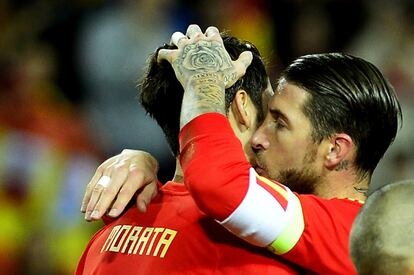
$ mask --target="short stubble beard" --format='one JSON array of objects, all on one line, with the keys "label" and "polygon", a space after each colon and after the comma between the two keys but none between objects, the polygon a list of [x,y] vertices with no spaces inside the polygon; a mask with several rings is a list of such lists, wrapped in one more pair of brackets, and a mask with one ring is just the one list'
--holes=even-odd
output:
[{"label": "short stubble beard", "polygon": [[313,146],[307,149],[307,151],[303,160],[304,168],[300,169],[294,168],[284,169],[283,168],[275,178],[275,180],[288,187],[293,191],[299,194],[316,194],[316,189],[318,185],[320,185],[322,178],[310,165],[316,160],[317,152],[317,146]]}]

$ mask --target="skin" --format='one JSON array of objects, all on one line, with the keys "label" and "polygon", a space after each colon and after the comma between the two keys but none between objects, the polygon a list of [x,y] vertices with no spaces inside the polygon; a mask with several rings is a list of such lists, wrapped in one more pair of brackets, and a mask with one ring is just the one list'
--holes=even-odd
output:
[{"label": "skin", "polygon": [[[251,138],[259,126],[259,122],[257,120],[258,111],[257,111],[255,106],[245,92],[243,97],[239,92],[236,96],[236,100],[234,100],[230,108],[229,116],[229,121],[232,128],[242,145],[247,160],[251,163],[255,163],[255,153],[252,147],[250,142]],[[273,94],[273,90],[269,81],[267,88],[262,94],[262,102],[263,104],[262,108],[263,113],[267,111],[267,106],[270,99]],[[248,101],[244,104],[243,101]]]},{"label": "skin", "polygon": [[[158,53],[158,57],[169,60],[175,69],[176,74],[184,88],[189,85],[195,88],[195,93],[185,93],[183,101],[193,102],[187,105],[189,109],[182,112],[180,123],[181,127],[200,114],[208,112],[214,112],[225,114],[224,88],[233,85],[245,72],[252,59],[251,52],[243,52],[238,60],[233,61],[225,50],[220,36],[216,28],[209,28],[206,32],[210,37],[210,41],[201,41],[195,46],[190,44],[178,54],[174,51],[162,50]],[[143,187],[137,198],[138,208],[142,211],[146,212],[146,206],[156,194],[156,169],[152,157],[142,156],[143,152],[139,151],[136,156],[132,155],[133,150],[127,150],[128,156],[123,152],[119,155],[112,158],[101,165],[88,185],[80,210],[85,213],[85,219],[89,221],[100,219],[107,209],[112,205],[108,215],[114,217],[118,216],[136,191]],[[228,114],[230,123],[243,146],[247,159],[252,160],[254,155],[248,141],[257,127],[257,110],[245,91],[239,90],[236,95]],[[197,40],[203,38],[199,36],[200,28],[196,25],[191,25],[187,31],[187,36]],[[113,183],[106,187],[96,184],[103,175],[113,178]],[[173,181],[183,182],[182,171],[178,161]],[[273,92],[270,83],[263,95],[263,102],[267,103]],[[194,55],[196,47],[202,48]],[[183,39],[174,42],[179,45]],[[223,72],[222,74],[214,74],[218,71]],[[143,165],[134,165],[141,162]],[[172,38],[176,37],[175,33]]]},{"label": "skin", "polygon": [[[303,106],[311,95],[304,90],[282,79],[279,83],[276,94],[271,99],[266,119],[252,139],[253,147],[257,149],[257,163],[267,175],[287,185],[297,192],[317,195],[324,198],[345,197],[361,200],[365,199],[364,194],[358,192],[356,187],[368,186],[369,178],[359,179],[355,169],[352,165],[355,158],[356,149],[350,136],[344,133],[337,133],[317,143],[311,139],[312,127],[310,121],[303,112]],[[251,60],[251,56],[241,54],[237,61],[227,62],[228,55],[224,47],[218,30],[214,27],[209,27],[204,35],[197,25],[191,25],[186,37],[181,38],[177,43],[178,50],[161,50],[158,59],[165,59],[171,63],[176,73],[177,78],[185,89],[182,106],[180,124],[181,128],[194,118],[204,113],[215,112],[223,113],[224,107],[224,89],[235,82],[235,77],[240,77]],[[203,49],[197,51],[193,49],[198,47]],[[209,56],[208,51],[214,53]]]},{"label": "skin", "polygon": [[352,259],[359,274],[413,274],[414,260],[414,240],[412,232],[414,228],[414,205],[412,199],[412,193],[414,193],[414,180],[406,180],[399,182],[391,183],[383,186],[369,195],[367,200],[354,222],[351,233],[350,240],[350,250]]},{"label": "skin", "polygon": [[255,160],[253,165],[259,174],[276,180],[285,184],[289,184],[292,173],[302,179],[302,189],[298,186],[293,190],[303,189],[304,193],[313,193],[313,186],[319,181],[324,181],[320,167],[323,167],[323,156],[327,146],[320,146],[314,143],[311,137],[312,127],[309,120],[302,111],[302,106],[306,101],[308,96],[307,92],[297,86],[286,83],[279,87],[275,95],[269,103],[269,108],[263,123],[252,137],[251,142],[256,154]]},{"label": "skin", "polygon": [[[232,127],[241,140],[248,159],[260,174],[279,181],[299,193],[316,195],[324,198],[345,197],[364,201],[365,195],[357,190],[368,187],[369,178],[359,179],[354,169],[355,149],[352,139],[346,133],[337,133],[317,144],[311,139],[312,128],[310,120],[304,115],[303,106],[310,96],[305,90],[282,79],[275,94],[271,97],[264,122],[251,138],[251,149],[247,141],[252,133],[240,137],[239,132],[245,127],[251,131],[256,128],[253,122],[240,128],[234,123],[241,119],[247,121],[243,116],[244,112],[240,111],[238,116],[233,118]],[[244,73],[252,58],[251,53],[247,52],[242,53],[237,61],[232,61],[225,49],[218,31],[215,27],[209,27],[203,35],[198,25],[189,25],[186,36],[182,35],[172,41],[178,46],[178,50],[160,50],[158,56],[159,60],[164,59],[171,63],[178,79],[185,89],[180,120],[180,128],[184,127],[189,121],[202,114],[212,112],[225,114],[224,89],[235,83]],[[99,219],[115,197],[118,185],[109,192],[97,185],[96,180],[89,183],[94,194],[87,190],[81,211],[86,212],[86,220]],[[128,186],[129,198],[124,191],[121,201],[117,198],[112,208],[117,210],[115,216],[119,215],[137,189],[155,184],[149,181],[135,181],[133,188]],[[144,211],[152,196],[139,194],[137,202],[140,209]],[[154,169],[148,169],[140,172],[154,174]],[[92,218],[90,214],[94,208],[97,213]],[[269,85],[267,94],[269,98],[272,93]],[[127,179],[131,179],[129,184],[132,186],[132,177],[124,175]],[[130,158],[130,164],[139,163]],[[107,174],[113,171],[113,167]],[[103,199],[105,203],[100,204]]]},{"label": "skin", "polygon": [[[109,159],[99,166],[87,189],[81,211],[85,211],[85,219],[91,221],[100,219],[115,198],[115,201],[108,215],[114,217],[118,216],[123,210],[134,194],[139,188],[136,184],[142,184],[148,182],[139,193],[137,197],[137,207],[144,213],[148,204],[157,193],[156,176],[156,172],[157,168],[155,159],[147,153],[142,151],[128,150],[124,150],[121,154]],[[240,141],[244,149],[246,159],[250,160],[254,160],[254,154],[250,144],[250,139],[257,128],[257,119],[258,111],[248,95],[244,90],[239,90],[236,94],[234,99],[228,112],[228,119],[237,137]],[[179,183],[184,183],[183,172],[178,158],[177,157],[175,173],[172,181]],[[96,184],[99,179],[103,174],[111,177],[112,182],[108,187],[104,188]],[[266,106],[273,92],[269,82],[267,89],[262,93],[262,100]],[[88,204],[94,207],[92,211],[87,211]],[[119,189],[121,190],[116,198],[115,197]]]},{"label": "skin", "polygon": [[158,52],[158,60],[164,59],[171,63],[178,79],[182,85],[185,91],[184,93],[180,119],[180,128],[184,127],[189,121],[202,114],[212,112],[225,114],[225,95],[224,90],[236,82],[245,72],[252,59],[252,54],[246,51],[241,54],[238,60],[232,61],[229,55],[225,49],[221,38],[218,29],[214,27],[209,27],[206,31],[204,35],[198,25],[189,25],[187,32],[187,37],[183,37],[176,42],[178,50],[169,50],[163,49]]},{"label": "skin", "polygon": [[344,197],[360,200],[364,200],[366,196],[356,189],[368,186],[369,178],[359,179],[352,164],[355,157],[355,149],[352,139],[346,133],[337,133],[328,138],[323,139],[320,143],[313,140],[312,135],[313,128],[310,120],[304,113],[303,108],[310,96],[308,92],[297,86],[281,79],[276,92],[270,101],[264,121],[252,137],[251,143],[256,155],[253,165],[259,174],[278,181],[286,185],[293,191],[304,194],[313,194],[323,198]]},{"label": "skin", "polygon": [[[107,211],[109,216],[116,217],[120,215],[137,190],[141,190],[136,198],[136,203],[139,210],[145,213],[147,204],[156,196],[158,188],[157,185],[157,179],[158,163],[154,157],[144,151],[125,149],[120,154],[108,159],[99,166],[89,183],[87,185],[81,207],[81,212],[85,214],[85,219],[88,221],[99,220]],[[106,187],[97,184],[99,179],[103,176],[107,176],[111,178],[110,184]]]}]

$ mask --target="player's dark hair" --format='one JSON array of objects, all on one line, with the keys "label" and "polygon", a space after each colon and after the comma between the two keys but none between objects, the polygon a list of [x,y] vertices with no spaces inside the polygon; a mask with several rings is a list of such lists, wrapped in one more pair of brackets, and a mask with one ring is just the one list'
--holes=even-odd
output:
[{"label": "player's dark hair", "polygon": [[[178,142],[180,113],[183,95],[183,88],[176,78],[175,74],[170,64],[166,61],[157,62],[157,54],[160,49],[173,49],[177,47],[169,44],[165,45],[157,49],[155,53],[150,56],[146,72],[140,84],[141,88],[140,101],[142,105],[150,116],[154,118],[162,129],[166,137],[173,154],[177,156],[179,152],[179,144]],[[240,79],[231,87],[226,89],[225,100],[226,108],[227,112],[232,101],[237,91],[243,88],[250,97],[258,112],[258,120],[261,120],[263,116],[262,107],[262,94],[267,86],[267,76],[264,64],[262,60],[259,52],[251,43],[223,34],[223,41],[226,49],[233,60],[237,59],[242,52],[248,50],[253,53],[253,60],[251,64],[247,69],[245,75]]]},{"label": "player's dark hair", "polygon": [[360,177],[370,176],[385,152],[396,136],[400,121],[402,122],[401,108],[393,88],[376,67],[372,64],[360,58],[349,55],[337,53],[326,53],[302,56],[291,63],[283,72],[280,79],[298,86],[308,92],[310,96],[304,106],[304,113],[310,120],[313,126],[312,136],[315,142],[320,142],[324,139],[336,133],[346,133],[351,137],[357,149],[355,163]]}]

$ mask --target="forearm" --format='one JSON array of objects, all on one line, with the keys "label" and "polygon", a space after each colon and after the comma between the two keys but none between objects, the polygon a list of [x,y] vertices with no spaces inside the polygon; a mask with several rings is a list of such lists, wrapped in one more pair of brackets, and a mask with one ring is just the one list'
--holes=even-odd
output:
[{"label": "forearm", "polygon": [[[181,150],[180,159],[184,174],[185,183],[200,209],[215,219],[221,221],[228,217],[236,208],[239,204],[247,191],[248,185],[248,170],[250,166],[245,159],[242,151],[240,142],[236,139],[230,127],[225,127],[216,121],[220,121],[229,124],[224,116],[216,114],[209,114],[199,117],[190,123],[181,133],[180,139],[181,143]],[[212,132],[204,127],[212,124],[216,124],[215,131]],[[234,179],[241,179],[241,185],[233,182]],[[227,155],[222,155],[224,149]],[[224,158],[226,161],[217,161]]]},{"label": "forearm", "polygon": [[215,219],[224,227],[240,238],[254,245],[267,248],[273,252],[295,263],[303,266],[320,274],[354,274],[353,268],[348,256],[348,237],[352,221],[358,211],[359,207],[357,202],[336,199],[332,200],[326,200],[310,195],[296,195],[285,186],[258,175],[245,159],[241,146],[232,132],[229,124],[225,117],[217,114],[206,114],[196,118],[183,128],[180,134],[181,162],[185,176],[185,183],[199,208],[208,215]]},{"label": "forearm", "polygon": [[[181,151],[181,162],[184,172],[185,183],[199,208],[207,214],[217,220],[225,227],[236,235],[253,244],[260,246],[269,246],[280,237],[284,242],[274,247],[276,253],[281,254],[291,249],[298,239],[303,229],[303,219],[299,201],[295,195],[284,186],[258,176],[245,158],[242,148],[225,117],[212,114],[207,114],[193,120],[180,133]],[[290,232],[294,229],[296,233],[286,238],[286,232]]]},{"label": "forearm", "polygon": [[183,98],[180,120],[180,130],[193,119],[198,116],[205,113],[214,113],[225,114],[225,93],[224,84],[216,75],[208,73],[201,73],[194,76],[187,86]]}]

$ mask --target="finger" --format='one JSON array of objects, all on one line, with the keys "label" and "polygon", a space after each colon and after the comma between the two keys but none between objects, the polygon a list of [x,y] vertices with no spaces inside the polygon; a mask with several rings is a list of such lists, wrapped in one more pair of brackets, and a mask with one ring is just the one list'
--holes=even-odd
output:
[{"label": "finger", "polygon": [[251,63],[253,59],[253,54],[249,51],[243,51],[239,56],[239,57],[234,63],[237,75],[237,79],[238,78],[242,77],[245,73],[247,68],[248,68]]},{"label": "finger", "polygon": [[92,189],[91,196],[87,205],[85,213],[85,220],[89,221],[93,220],[91,218],[92,212],[98,200],[103,189],[103,186],[101,185],[96,184]]},{"label": "finger", "polygon": [[[85,219],[88,221],[92,220],[91,216],[92,214],[93,209],[95,208],[96,204],[98,201],[104,188],[105,188],[110,184],[111,178],[107,175],[109,174],[104,174],[98,181],[96,185],[93,187],[91,196],[88,204],[86,208]],[[108,170],[109,169],[105,170],[108,171]]]},{"label": "finger", "polygon": [[165,60],[172,64],[173,58],[176,53],[177,50],[162,49],[158,51],[157,62],[159,63],[163,60]]},{"label": "finger", "polygon": [[102,173],[97,170],[93,176],[90,182],[87,184],[86,191],[83,198],[81,206],[81,212],[84,213],[86,212],[86,208],[90,200],[92,193],[93,188],[96,184],[96,183],[102,175]]},{"label": "finger", "polygon": [[85,214],[86,209],[91,197],[93,189],[98,181],[102,176],[105,169],[110,166],[114,163],[116,162],[116,157],[112,157],[103,162],[97,169],[95,173],[90,181],[87,185],[85,193],[82,201],[81,208],[81,212]]},{"label": "finger", "polygon": [[129,169],[129,164],[125,163],[126,162],[122,162],[115,165],[111,175],[112,180],[110,185],[104,187],[98,200],[91,214],[91,219],[96,220],[101,219],[106,212],[109,208],[116,197],[119,191],[128,177]]},{"label": "finger", "polygon": [[104,188],[108,187],[111,181],[111,177],[107,175],[104,175],[98,180],[97,185],[101,185]]},{"label": "finger", "polygon": [[236,63],[238,63],[244,67],[246,70],[251,63],[253,59],[253,55],[252,52],[248,51],[245,51],[240,54],[238,60],[237,58]]},{"label": "finger", "polygon": [[156,182],[157,181],[152,181],[150,184],[146,185],[138,195],[137,198],[137,206],[140,212],[146,212],[148,206],[152,199],[157,195],[158,191],[158,186]]},{"label": "finger", "polygon": [[147,182],[145,182],[145,178],[144,174],[137,169],[135,169],[135,166],[130,166],[133,167],[129,169],[128,177],[126,178],[125,182],[122,186],[115,201],[112,206],[110,212],[109,210],[108,216],[112,217],[116,217],[120,215],[124,210],[128,203],[135,194],[138,189],[147,184]]},{"label": "finger", "polygon": [[180,45],[180,43],[186,39],[188,38],[182,33],[180,32],[174,32],[172,36],[171,37],[171,43],[177,46],[178,48]]},{"label": "finger", "polygon": [[216,27],[212,26],[211,26],[209,27],[208,27],[205,33],[206,35],[206,37],[211,37],[215,35],[219,35],[220,37],[220,33],[219,31]]},{"label": "finger", "polygon": [[202,34],[202,30],[201,29],[198,25],[194,24],[191,24],[187,29],[187,30],[186,34],[188,38],[192,38],[197,35],[200,34]]}]

